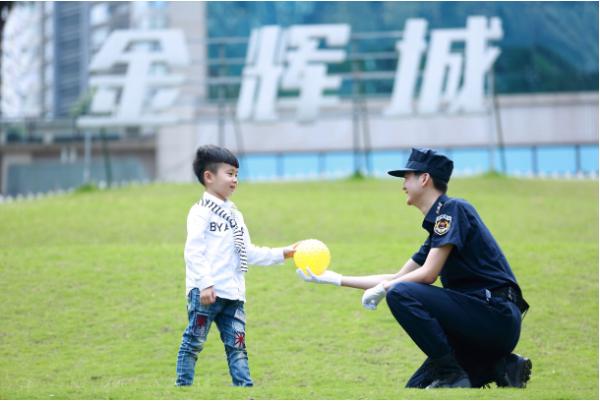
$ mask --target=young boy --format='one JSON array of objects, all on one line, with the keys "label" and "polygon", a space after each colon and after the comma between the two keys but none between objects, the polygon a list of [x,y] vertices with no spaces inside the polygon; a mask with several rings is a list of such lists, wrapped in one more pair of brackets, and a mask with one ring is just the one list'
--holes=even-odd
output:
[{"label": "young boy", "polygon": [[283,248],[263,248],[252,245],[242,214],[229,199],[237,187],[238,160],[230,151],[224,148],[209,145],[198,148],[193,164],[194,172],[205,189],[202,199],[191,208],[187,220],[187,238],[184,254],[186,265],[186,286],[188,318],[188,325],[183,335],[177,358],[177,386],[188,386],[193,383],[195,367],[198,354],[202,349],[212,323],[217,325],[224,345],[233,386],[252,386],[253,382],[250,376],[245,338],[245,282],[244,275],[249,264],[264,265],[280,264],[286,258],[293,257],[294,245]]}]

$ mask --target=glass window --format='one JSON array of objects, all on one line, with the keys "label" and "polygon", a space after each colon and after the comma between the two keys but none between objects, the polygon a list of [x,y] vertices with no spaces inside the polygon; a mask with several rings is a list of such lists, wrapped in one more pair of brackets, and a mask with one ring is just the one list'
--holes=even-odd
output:
[{"label": "glass window", "polygon": [[[287,27],[297,24],[347,23],[351,25],[352,34],[375,32],[401,32],[408,18],[425,18],[428,22],[428,33],[433,29],[465,28],[467,17],[476,15],[501,18],[504,37],[493,45],[500,47],[501,53],[494,65],[495,79],[495,92],[500,93],[528,93],[582,91],[598,91],[599,54],[598,25],[598,2],[592,2],[335,2],[327,1],[319,2],[206,2],[208,39],[227,37],[248,37],[252,29],[271,24]],[[395,46],[396,39],[360,40],[354,39],[347,49],[365,54],[387,52],[396,53]],[[395,71],[398,58],[396,54],[392,60],[375,58],[359,61],[360,69],[366,71]],[[370,80],[365,87],[368,93],[389,93],[391,89],[390,81]],[[227,45],[225,57],[245,57],[245,43],[241,52],[232,45]],[[217,44],[208,48],[210,59],[217,59],[219,55]],[[346,66],[335,66],[329,71],[343,71]]]},{"label": "glass window", "polygon": [[44,103],[47,110],[51,110],[53,107],[53,92],[51,91],[47,91],[45,95]]},{"label": "glass window", "polygon": [[169,74],[170,73],[170,69],[168,64],[164,62],[153,62],[150,67],[149,71],[149,75],[156,76],[165,76]]},{"label": "glass window", "polygon": [[52,85],[54,81],[54,70],[52,65],[51,64],[47,64],[45,67],[44,72],[44,78],[47,86],[48,85]]},{"label": "glass window", "polygon": [[45,62],[50,62],[53,60],[54,56],[54,48],[52,42],[49,42],[45,44],[44,48],[44,52]]},{"label": "glass window", "polygon": [[102,43],[105,41],[109,34],[109,31],[108,27],[103,27],[101,28],[97,28],[92,31],[91,40],[91,44],[93,49],[97,49],[101,47]]},{"label": "glass window", "polygon": [[108,4],[104,3],[99,3],[92,6],[90,10],[90,21],[92,25],[97,25],[107,23],[109,18],[108,8]]},{"label": "glass window", "polygon": [[48,40],[49,39],[54,35],[54,24],[52,19],[50,18],[46,18],[44,22],[44,34]]},{"label": "glass window", "polygon": [[113,13],[118,14],[125,14],[129,12],[129,4],[125,3],[127,2],[121,2],[123,3],[112,4],[113,9]]},{"label": "glass window", "polygon": [[67,14],[69,15],[64,15],[59,17],[59,22],[58,20],[59,27],[63,30],[71,28],[75,26],[78,26],[80,22],[80,18],[79,14]]},{"label": "glass window", "polygon": [[155,15],[150,18],[149,28],[152,29],[163,29],[167,27],[167,20],[165,16],[157,15]]},{"label": "glass window", "polygon": [[150,8],[158,9],[162,9],[166,8],[167,4],[167,2],[165,1],[150,1],[149,4]]},{"label": "glass window", "polygon": [[44,10],[46,14],[51,14],[54,10],[54,2],[50,1],[46,2],[44,2]]}]

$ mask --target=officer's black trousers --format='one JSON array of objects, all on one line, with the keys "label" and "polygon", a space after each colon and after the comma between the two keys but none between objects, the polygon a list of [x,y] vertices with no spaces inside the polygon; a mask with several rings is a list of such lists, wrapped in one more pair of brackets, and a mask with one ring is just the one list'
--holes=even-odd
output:
[{"label": "officer's black trousers", "polygon": [[[479,386],[492,380],[494,375],[493,368],[498,360],[512,351],[518,342],[521,326],[521,315],[516,305],[505,299],[493,297],[487,299],[484,290],[467,294],[420,283],[399,283],[388,291],[386,297],[389,308],[396,319],[412,339],[430,359],[435,359],[453,352],[459,362],[467,372],[474,386]],[[419,387],[418,382],[424,374],[417,371],[406,386]],[[428,364],[424,365],[421,370],[425,369]]]}]

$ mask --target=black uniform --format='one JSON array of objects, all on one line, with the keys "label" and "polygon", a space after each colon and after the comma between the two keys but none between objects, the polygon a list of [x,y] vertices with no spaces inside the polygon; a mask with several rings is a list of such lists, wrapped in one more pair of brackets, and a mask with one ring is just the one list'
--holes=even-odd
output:
[{"label": "black uniform", "polygon": [[[451,243],[453,247],[440,273],[443,288],[421,283],[402,282],[388,290],[386,298],[392,314],[428,358],[407,383],[407,387],[426,387],[434,380],[429,362],[452,354],[467,373],[472,386],[479,387],[496,379],[498,362],[510,354],[517,344],[521,328],[521,314],[528,308],[521,296],[521,291],[509,264],[497,243],[473,206],[464,200],[441,195],[433,205],[423,220],[422,226],[428,233],[428,238],[412,258],[418,265],[423,265],[431,248],[442,247]],[[424,150],[413,150],[412,159],[422,157]],[[413,162],[413,168],[389,173],[422,170],[428,166],[415,167]]]}]

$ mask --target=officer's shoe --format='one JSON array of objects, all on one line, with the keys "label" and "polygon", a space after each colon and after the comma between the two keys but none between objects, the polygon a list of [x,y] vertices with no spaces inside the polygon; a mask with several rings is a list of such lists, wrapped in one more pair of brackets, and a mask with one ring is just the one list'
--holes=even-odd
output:
[{"label": "officer's shoe", "polygon": [[429,389],[434,388],[471,388],[471,383],[467,374],[464,370],[458,363],[452,354],[449,354],[445,356],[432,361],[434,364],[436,373],[436,378],[429,386],[425,387]]},{"label": "officer's shoe", "polygon": [[508,387],[525,388],[528,381],[530,379],[532,367],[532,362],[528,358],[515,354],[510,354],[501,360],[496,367],[496,384],[500,387]]}]

